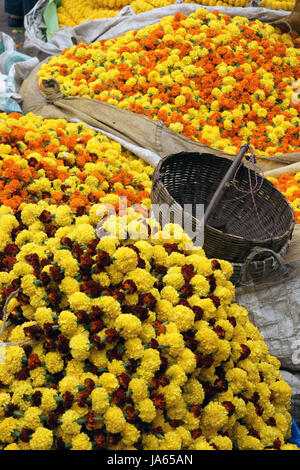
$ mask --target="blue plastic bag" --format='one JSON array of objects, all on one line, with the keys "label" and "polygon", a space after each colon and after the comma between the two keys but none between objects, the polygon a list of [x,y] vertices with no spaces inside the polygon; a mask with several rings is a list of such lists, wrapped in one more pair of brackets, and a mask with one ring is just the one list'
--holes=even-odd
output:
[{"label": "blue plastic bag", "polygon": [[292,415],[292,421],[291,434],[290,443],[295,444],[300,448],[300,428],[297,423],[294,417]]}]

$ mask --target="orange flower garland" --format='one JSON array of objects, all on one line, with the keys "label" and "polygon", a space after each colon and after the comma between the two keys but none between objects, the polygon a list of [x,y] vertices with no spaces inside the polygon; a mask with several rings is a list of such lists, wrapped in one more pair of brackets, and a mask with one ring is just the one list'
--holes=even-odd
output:
[{"label": "orange flower garland", "polygon": [[232,18],[217,12],[209,13],[203,8],[188,16],[178,14],[163,18],[160,22],[137,31],[131,31],[119,38],[91,44],[81,44],[63,52],[61,56],[50,59],[48,63],[43,65],[39,73],[40,80],[54,78],[58,80],[65,95],[93,98],[162,121],[174,131],[204,144],[235,154],[245,142],[249,141],[258,155],[271,155],[294,152],[300,148],[299,125],[299,104],[292,103],[293,85],[300,76],[300,37],[295,33],[281,35],[279,30],[270,25],[240,17]]}]

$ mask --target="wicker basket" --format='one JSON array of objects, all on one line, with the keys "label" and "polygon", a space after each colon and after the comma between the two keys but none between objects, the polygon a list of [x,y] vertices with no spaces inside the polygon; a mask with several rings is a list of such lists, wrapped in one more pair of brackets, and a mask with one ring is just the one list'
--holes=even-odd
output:
[{"label": "wicker basket", "polygon": [[[203,247],[208,257],[229,260],[235,268],[233,282],[238,285],[242,267],[252,250],[257,247],[264,248],[278,254],[286,253],[294,230],[295,222],[293,210],[281,192],[270,182],[265,177],[259,191],[255,193],[255,210],[252,197],[249,193],[249,177],[254,188],[257,176],[255,172],[242,165],[237,174],[237,185],[239,189],[245,191],[246,195],[241,196],[241,192],[237,190],[232,181],[227,184],[225,192],[217,207],[212,211],[204,231],[204,243]],[[228,159],[204,153],[187,153],[183,152],[165,157],[161,160],[154,171],[151,198],[152,204],[166,204],[171,205],[175,215],[175,220],[187,220],[192,228],[192,233],[188,234],[193,236],[198,222],[192,213],[184,212],[183,206],[187,204],[194,206],[202,203],[205,210],[233,162]],[[255,283],[276,268],[276,261],[269,251],[257,255],[257,259],[252,261],[249,266],[248,273]]]}]

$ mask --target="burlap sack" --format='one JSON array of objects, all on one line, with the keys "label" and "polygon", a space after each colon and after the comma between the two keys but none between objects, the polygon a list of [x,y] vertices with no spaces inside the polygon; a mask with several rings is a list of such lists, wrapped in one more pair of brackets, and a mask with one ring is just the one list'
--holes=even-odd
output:
[{"label": "burlap sack", "polygon": [[275,26],[279,26],[283,31],[288,30],[286,31],[290,31],[294,30],[300,34],[300,0],[296,0],[296,3],[293,11],[286,16],[270,23],[274,25]]}]

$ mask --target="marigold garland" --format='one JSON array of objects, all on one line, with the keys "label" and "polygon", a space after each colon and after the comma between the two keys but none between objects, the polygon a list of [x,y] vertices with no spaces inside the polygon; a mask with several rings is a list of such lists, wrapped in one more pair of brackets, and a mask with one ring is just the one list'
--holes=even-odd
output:
[{"label": "marigold garland", "polygon": [[[7,322],[2,341],[22,341],[30,338],[31,344],[6,347],[6,364],[0,364],[0,448],[6,450],[94,450],[110,449],[181,450],[261,450],[265,449],[298,450],[297,446],[287,443],[291,427],[290,405],[291,389],[281,378],[279,361],[270,354],[259,331],[249,321],[247,311],[233,302],[234,288],[230,280],[232,265],[226,261],[207,259],[201,247],[188,252],[188,239],[180,227],[170,224],[161,231],[156,222],[142,217],[129,208],[129,225],[140,226],[141,233],[152,234],[150,239],[113,239],[108,236],[112,221],[122,226],[126,217],[112,216],[102,224],[103,235],[99,241],[94,230],[102,218],[95,215],[102,204],[98,204],[81,217],[69,212],[67,223],[57,216],[60,207],[40,200],[15,214],[12,209],[2,205],[0,209],[2,263],[6,268],[0,272],[2,307],[9,294],[21,289],[7,305]],[[28,241],[27,233],[34,236]]]},{"label": "marigold garland", "polygon": [[160,22],[137,31],[131,31],[119,38],[90,44],[81,44],[63,52],[61,56],[52,58],[39,71],[40,80],[54,78],[60,83],[62,92],[67,96],[80,96],[94,98],[163,122],[173,130],[209,146],[235,154],[243,143],[249,141],[257,154],[266,156],[294,152],[300,149],[299,124],[299,104],[292,103],[293,85],[300,76],[300,38],[296,33],[282,34],[272,26],[258,21],[251,22],[243,17],[231,17],[201,9],[188,16],[178,14],[163,18]]},{"label": "marigold garland", "polygon": [[284,195],[290,203],[294,211],[296,223],[300,223],[300,172],[294,174],[283,173],[280,177],[276,178],[272,177],[267,177]]}]

